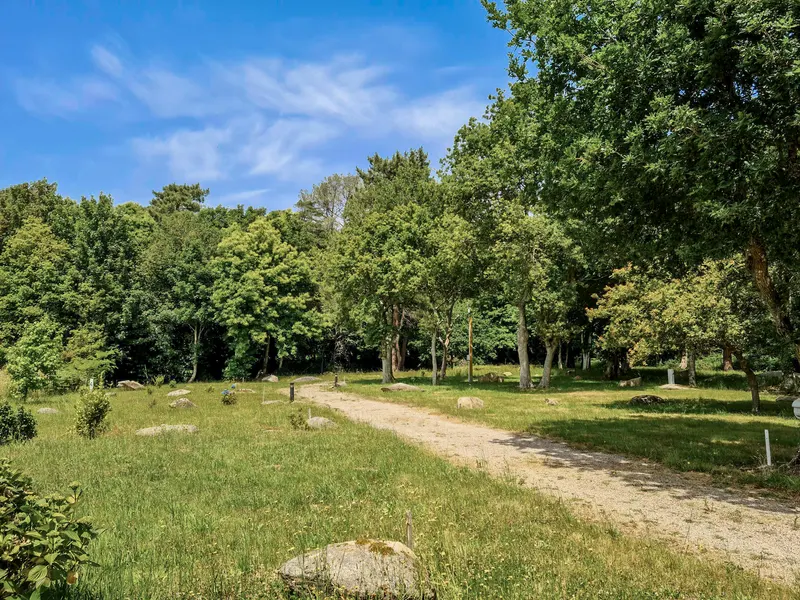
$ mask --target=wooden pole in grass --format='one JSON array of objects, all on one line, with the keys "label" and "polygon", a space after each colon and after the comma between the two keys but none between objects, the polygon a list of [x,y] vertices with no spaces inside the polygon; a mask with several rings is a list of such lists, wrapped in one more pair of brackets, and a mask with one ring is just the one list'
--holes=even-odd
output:
[{"label": "wooden pole in grass", "polygon": [[469,350],[468,383],[472,384],[473,380],[473,319],[471,309],[470,307],[468,310],[468,342]]},{"label": "wooden pole in grass", "polygon": [[289,401],[290,403],[294,402],[295,396],[295,388],[294,383],[290,383],[289,394]]},{"label": "wooden pole in grass", "polygon": [[412,512],[407,510],[406,515],[406,544],[409,549],[413,550],[414,547],[413,542],[413,529]]}]

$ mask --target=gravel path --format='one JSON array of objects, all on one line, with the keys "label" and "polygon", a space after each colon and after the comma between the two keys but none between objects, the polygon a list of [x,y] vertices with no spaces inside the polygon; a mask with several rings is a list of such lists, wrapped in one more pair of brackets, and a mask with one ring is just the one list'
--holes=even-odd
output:
[{"label": "gravel path", "polygon": [[339,410],[350,419],[395,432],[404,439],[417,443],[452,462],[485,470],[494,475],[512,477],[524,485],[571,502],[573,509],[584,517],[613,522],[620,530],[640,536],[666,538],[674,549],[717,553],[721,558],[785,584],[797,584],[800,571],[800,508],[788,506],[752,495],[721,490],[693,480],[690,475],[677,474],[659,466],[610,454],[580,451],[563,444],[528,435],[520,435],[477,424],[463,422],[423,409],[393,403],[376,401],[330,388],[330,383],[298,387],[297,396]]}]

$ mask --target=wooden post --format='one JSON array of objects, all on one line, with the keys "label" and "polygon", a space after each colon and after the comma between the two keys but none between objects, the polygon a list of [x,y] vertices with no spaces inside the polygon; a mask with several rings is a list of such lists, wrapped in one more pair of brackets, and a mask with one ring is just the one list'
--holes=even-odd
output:
[{"label": "wooden post", "polygon": [[770,444],[769,431],[765,430],[764,432],[765,436],[766,456],[767,464],[768,468],[772,466],[771,453],[771,448]]},{"label": "wooden post", "polygon": [[338,374],[336,374],[334,380],[334,388],[338,387]]},{"label": "wooden post", "polygon": [[472,384],[473,380],[473,320],[471,308],[468,311],[469,318],[468,333],[469,357],[469,364],[468,383]]},{"label": "wooden post", "polygon": [[294,402],[295,396],[295,388],[294,383],[290,383],[289,401],[290,403]]},{"label": "wooden post", "polygon": [[406,517],[406,544],[409,549],[413,550],[414,547],[413,542],[413,531],[412,512],[407,510]]}]

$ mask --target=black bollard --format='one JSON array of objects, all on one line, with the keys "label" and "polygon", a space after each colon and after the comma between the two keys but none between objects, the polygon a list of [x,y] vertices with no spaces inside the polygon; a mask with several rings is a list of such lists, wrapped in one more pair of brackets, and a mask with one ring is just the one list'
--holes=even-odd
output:
[{"label": "black bollard", "polygon": [[290,388],[289,399],[290,403],[294,402],[295,396],[295,387],[294,383],[290,383]]}]

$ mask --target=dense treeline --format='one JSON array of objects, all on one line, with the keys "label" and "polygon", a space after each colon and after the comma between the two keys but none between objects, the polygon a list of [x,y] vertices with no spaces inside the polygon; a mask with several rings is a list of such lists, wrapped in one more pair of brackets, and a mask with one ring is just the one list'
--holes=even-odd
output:
[{"label": "dense treeline", "polygon": [[208,208],[202,186],[171,184],[153,195],[150,205],[115,204],[105,195],[76,202],[58,195],[55,185],[42,181],[0,190],[0,357],[23,395],[38,388],[76,385],[88,376],[183,379],[255,376],[282,369],[374,368],[381,359],[384,380],[410,366],[431,372],[434,383],[467,354],[466,319],[475,316],[475,355],[481,360],[518,360],[521,388],[531,387],[530,358],[545,364],[539,387],[548,387],[553,364],[588,367],[593,354],[603,357],[608,377],[622,376],[633,365],[683,355],[692,384],[697,357],[722,349],[725,369],[736,365],[747,373],[756,411],[759,398],[755,370],[766,367],[800,371],[800,201],[800,8],[789,1],[607,2],[564,3],[547,0],[508,0],[504,8],[485,1],[492,23],[511,33],[510,89],[494,98],[483,119],[465,124],[436,174],[422,149],[370,159],[368,167],[351,175],[333,175],[300,196],[294,210]]}]

